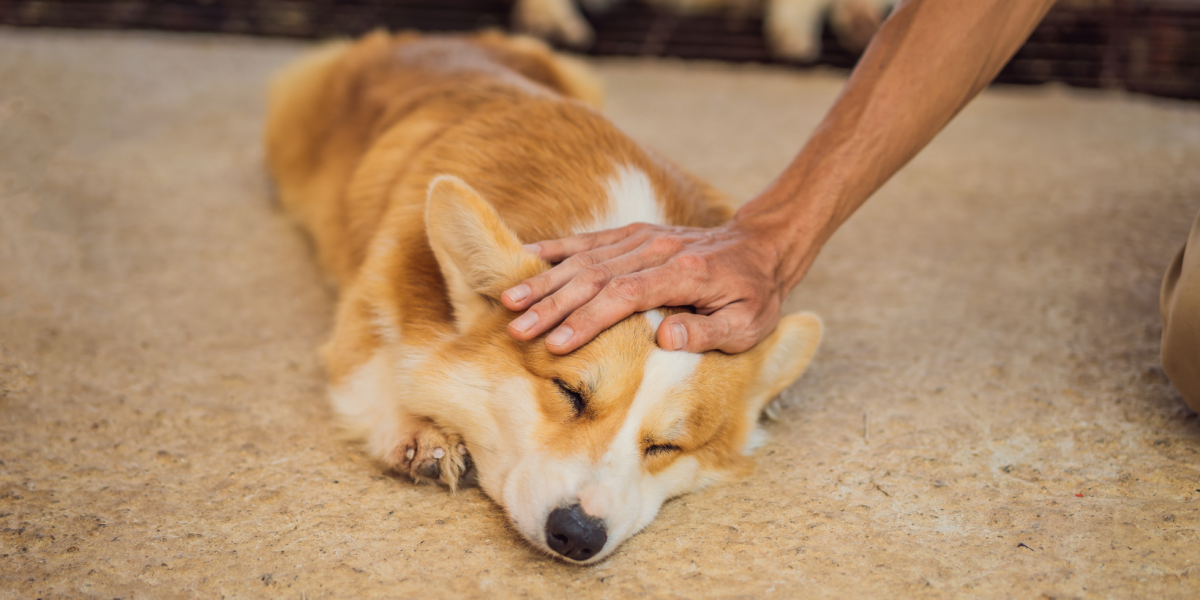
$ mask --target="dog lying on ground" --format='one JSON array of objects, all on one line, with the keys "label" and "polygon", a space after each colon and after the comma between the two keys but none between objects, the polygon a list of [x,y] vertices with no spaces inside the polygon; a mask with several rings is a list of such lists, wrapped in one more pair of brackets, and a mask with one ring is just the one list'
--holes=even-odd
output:
[{"label": "dog lying on ground", "polygon": [[758,419],[764,405],[805,371],[821,336],[820,320],[809,314],[787,316],[766,340],[744,354],[666,352],[655,345],[656,326],[672,308],[632,315],[568,356],[550,355],[541,339],[521,343],[508,336],[505,325],[516,316],[497,301],[503,290],[550,267],[520,244],[641,221],[694,226],[716,226],[732,214],[722,195],[682,169],[636,145],[595,111],[600,89],[582,65],[551,53],[540,42],[492,33],[460,37],[373,34],[357,42],[329,44],[281,71],[270,88],[266,138],[268,161],[282,202],[314,239],[319,262],[341,291],[332,338],[323,349],[335,412],[372,457],[417,481],[434,480],[454,488],[473,466],[483,491],[503,507],[520,533],[540,549],[579,563],[597,561],[650,522],[666,499],[747,473]]}]

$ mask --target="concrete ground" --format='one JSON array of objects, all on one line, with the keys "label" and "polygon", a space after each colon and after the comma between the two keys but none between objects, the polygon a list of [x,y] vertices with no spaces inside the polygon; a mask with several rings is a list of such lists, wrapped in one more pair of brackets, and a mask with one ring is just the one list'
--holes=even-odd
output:
[{"label": "concrete ground", "polygon": [[[1052,88],[999,88],[986,92],[835,236],[790,304],[823,315],[828,335],[809,373],[791,390],[753,477],[669,502],[654,523],[600,565],[579,568],[547,559],[520,541],[495,505],[475,489],[456,494],[390,477],[334,436],[315,350],[328,333],[334,300],[322,283],[304,239],[272,204],[259,138],[266,76],[306,47],[298,43],[195,36],[0,30],[0,598],[703,597],[1197,597],[1200,593],[1200,418],[1187,410],[1158,367],[1158,280],[1200,206],[1200,105],[1110,93]],[[610,88],[609,115],[628,132],[744,199],[757,191],[786,164],[838,92],[843,79],[831,73],[662,61],[604,61],[595,65]]]}]

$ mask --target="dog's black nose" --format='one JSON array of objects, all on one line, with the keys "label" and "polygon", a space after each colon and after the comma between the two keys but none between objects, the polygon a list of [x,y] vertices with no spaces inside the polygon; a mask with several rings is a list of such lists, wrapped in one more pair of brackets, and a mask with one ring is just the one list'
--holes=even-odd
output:
[{"label": "dog's black nose", "polygon": [[545,530],[547,542],[551,549],[568,558],[578,561],[587,560],[599,552],[608,540],[603,521],[585,514],[579,504],[568,507],[555,509],[548,517]]}]

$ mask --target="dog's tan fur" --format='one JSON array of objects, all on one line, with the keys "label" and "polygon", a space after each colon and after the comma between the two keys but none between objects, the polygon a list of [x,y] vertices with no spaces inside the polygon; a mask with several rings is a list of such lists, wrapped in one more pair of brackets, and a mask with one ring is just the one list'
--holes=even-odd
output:
[{"label": "dog's tan fur", "polygon": [[[272,83],[266,136],[269,164],[283,204],[313,237],[320,263],[341,290],[334,334],[323,350],[336,409],[348,429],[385,465],[418,479],[437,479],[453,488],[473,458],[482,488],[506,509],[522,534],[545,550],[538,520],[557,504],[575,502],[608,524],[610,543],[597,559],[651,520],[662,500],[717,480],[743,476],[751,464],[744,454],[761,407],[804,371],[820,337],[820,322],[810,314],[787,317],[769,339],[743,355],[669,353],[656,348],[651,313],[628,318],[567,357],[549,354],[540,339],[524,344],[508,337],[505,326],[514,316],[497,301],[502,290],[550,266],[522,250],[519,244],[599,227],[621,216],[613,194],[628,199],[643,192],[666,223],[709,227],[728,219],[731,209],[719,193],[684,170],[636,145],[596,112],[600,88],[583,67],[531,40],[490,33],[466,37],[428,37],[375,33],[357,42],[330,44],[284,70]],[[582,394],[587,408],[577,413],[561,384]]]}]

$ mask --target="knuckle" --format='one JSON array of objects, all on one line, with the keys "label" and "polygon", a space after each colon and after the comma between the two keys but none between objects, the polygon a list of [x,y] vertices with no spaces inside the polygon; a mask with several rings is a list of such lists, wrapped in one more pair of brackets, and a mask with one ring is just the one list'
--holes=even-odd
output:
[{"label": "knuckle", "polygon": [[557,314],[562,307],[563,300],[558,293],[546,297],[534,307],[539,316],[543,318],[549,315]]},{"label": "knuckle", "polygon": [[733,318],[722,318],[717,321],[717,328],[721,339],[728,339],[734,336],[732,332],[737,331],[744,331],[749,324],[746,320],[735,317]]},{"label": "knuckle", "polygon": [[730,354],[742,352],[751,348],[754,344],[754,333],[750,332],[744,327],[749,325],[739,318],[722,318],[715,322],[711,345],[716,349]]},{"label": "knuckle", "polygon": [[709,261],[703,255],[689,253],[676,256],[673,260],[678,267],[685,271],[695,273],[702,273],[707,271],[709,267]]},{"label": "knuckle", "polygon": [[611,274],[608,269],[602,264],[598,264],[587,267],[578,277],[581,282],[598,291],[604,287],[611,278]]},{"label": "knuckle", "polygon": [[591,303],[587,303],[575,310],[563,320],[562,325],[570,327],[575,333],[585,333],[591,330],[592,325],[596,320],[596,311],[594,307]]},{"label": "knuckle", "polygon": [[711,323],[706,319],[694,319],[685,324],[688,335],[689,346],[697,348],[706,349],[710,348],[713,342],[713,332]]},{"label": "knuckle", "polygon": [[755,337],[759,336],[764,329],[764,324],[757,314],[751,311],[744,311],[734,315],[729,324],[731,332],[736,331],[746,336]]},{"label": "knuckle", "polygon": [[674,236],[657,236],[649,244],[649,250],[657,254],[675,254],[681,251],[684,246],[683,242]]},{"label": "knuckle", "polygon": [[564,319],[561,325],[568,327],[577,335],[589,340],[597,333],[605,328],[608,324],[602,322],[594,307],[589,304],[585,304],[584,306],[580,307]]},{"label": "knuckle", "polygon": [[547,292],[552,284],[549,272],[544,272],[527,279],[525,282],[536,296]]},{"label": "knuckle", "polygon": [[627,302],[634,302],[642,297],[646,290],[644,282],[639,277],[631,276],[623,276],[612,279],[608,284],[608,288],[614,297],[620,300]]},{"label": "knuckle", "polygon": [[589,249],[595,246],[599,240],[599,236],[597,232],[590,232],[582,234],[575,237],[576,247],[583,250]]},{"label": "knuckle", "polygon": [[571,256],[564,262],[575,268],[585,269],[597,263],[595,255],[590,252],[583,252]]},{"label": "knuckle", "polygon": [[745,329],[749,324],[740,319],[734,319],[732,323],[730,319],[722,319],[720,325],[720,334],[714,337],[719,340],[719,344],[714,344],[720,351],[728,353],[739,353],[752,348],[755,342],[754,338],[756,334]]}]

